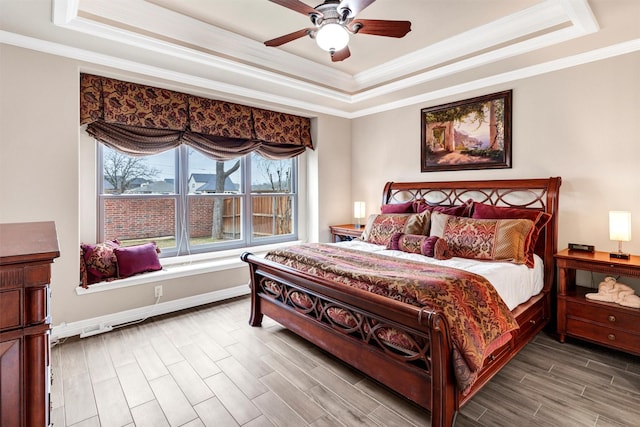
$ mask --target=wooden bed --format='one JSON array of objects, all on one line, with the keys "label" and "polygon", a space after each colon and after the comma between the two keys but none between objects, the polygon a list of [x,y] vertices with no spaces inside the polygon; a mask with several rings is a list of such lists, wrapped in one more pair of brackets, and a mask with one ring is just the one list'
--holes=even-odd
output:
[{"label": "wooden bed", "polygon": [[[452,343],[449,328],[443,314],[350,287],[330,282],[248,253],[242,254],[242,260],[248,263],[250,268],[252,308],[250,318],[250,326],[260,326],[264,314],[294,332],[431,412],[431,426],[450,426],[454,424],[457,411],[549,322],[555,268],[553,256],[557,248],[557,220],[560,177],[545,179],[439,182],[386,183],[381,204],[397,203],[425,198],[431,204],[446,206],[460,205],[469,199],[491,205],[529,209],[548,212],[553,216],[540,234],[535,251],[544,261],[544,284],[542,292],[512,310],[520,327],[506,344],[496,350],[486,359],[478,378],[468,393],[463,394],[455,381],[452,360]],[[392,327],[426,343],[422,363],[415,363],[415,359],[401,356],[362,338],[367,333],[352,333],[336,326],[322,315],[328,307],[340,307],[361,318]],[[302,310],[291,303],[287,295],[293,292],[302,292],[314,300],[314,310]],[[280,296],[276,297],[265,289],[265,284],[271,286],[275,283],[282,290]]]}]

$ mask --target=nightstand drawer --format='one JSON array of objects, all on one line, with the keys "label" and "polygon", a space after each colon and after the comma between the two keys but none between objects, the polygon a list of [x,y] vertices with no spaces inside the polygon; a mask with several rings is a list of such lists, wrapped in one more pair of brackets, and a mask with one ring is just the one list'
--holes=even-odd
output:
[{"label": "nightstand drawer", "polygon": [[604,327],[616,329],[623,329],[631,333],[640,334],[640,323],[638,318],[638,314],[630,310],[595,302],[567,300],[567,318],[575,318],[600,324]]},{"label": "nightstand drawer", "polygon": [[567,320],[567,334],[593,341],[594,342],[636,353],[640,352],[640,335],[616,329],[569,317]]}]

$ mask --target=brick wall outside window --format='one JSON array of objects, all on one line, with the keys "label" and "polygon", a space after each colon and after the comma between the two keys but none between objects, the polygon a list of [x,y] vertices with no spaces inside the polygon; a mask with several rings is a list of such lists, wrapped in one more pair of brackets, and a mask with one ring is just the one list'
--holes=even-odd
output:
[{"label": "brick wall outside window", "polygon": [[[174,198],[152,198],[135,199],[125,198],[107,198],[104,202],[104,235],[106,240],[115,239],[124,240],[169,237],[175,237],[176,211]],[[291,232],[291,221],[290,202],[287,196],[276,196],[278,203],[273,203],[272,196],[259,196],[254,201],[254,216],[253,220],[254,232],[259,235],[286,234]],[[213,198],[207,197],[192,197],[189,202],[190,206],[189,218],[190,230],[190,237],[194,238],[211,236],[213,221]],[[224,200],[223,217],[223,231],[227,236],[238,238],[241,227],[241,199],[227,196]],[[273,231],[274,215],[274,208],[276,212],[276,224],[277,230]]]}]

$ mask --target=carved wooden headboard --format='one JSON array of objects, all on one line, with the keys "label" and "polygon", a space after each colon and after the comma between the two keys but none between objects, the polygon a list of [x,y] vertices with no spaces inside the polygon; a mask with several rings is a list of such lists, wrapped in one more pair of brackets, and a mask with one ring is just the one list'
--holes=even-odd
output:
[{"label": "carved wooden headboard", "polygon": [[493,180],[473,181],[413,182],[398,183],[389,181],[384,188],[382,200],[382,204],[397,203],[422,199],[433,205],[450,206],[461,205],[470,199],[474,201],[492,205],[549,212],[553,216],[539,237],[536,247],[536,253],[544,260],[545,278],[544,290],[549,292],[553,284],[555,269],[554,255],[557,251],[558,216],[560,176],[540,179]]}]

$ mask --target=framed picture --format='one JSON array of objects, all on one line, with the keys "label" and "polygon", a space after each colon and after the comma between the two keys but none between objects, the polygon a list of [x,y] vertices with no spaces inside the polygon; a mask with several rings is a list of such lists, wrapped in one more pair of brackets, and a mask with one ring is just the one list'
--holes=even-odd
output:
[{"label": "framed picture", "polygon": [[421,172],[437,171],[505,168],[511,168],[511,134],[512,90],[501,92],[438,106],[421,109]]}]

